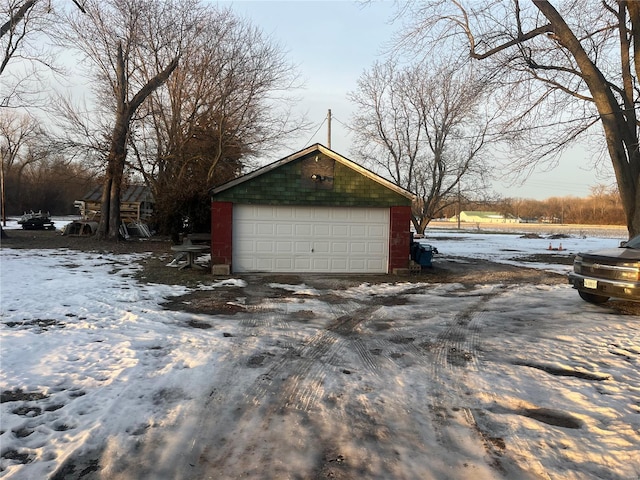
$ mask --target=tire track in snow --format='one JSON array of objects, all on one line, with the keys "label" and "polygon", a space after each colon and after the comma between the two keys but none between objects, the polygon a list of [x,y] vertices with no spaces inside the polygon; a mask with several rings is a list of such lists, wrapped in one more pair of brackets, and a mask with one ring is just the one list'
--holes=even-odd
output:
[{"label": "tire track in snow", "polygon": [[[504,442],[502,438],[494,438],[482,429],[475,418],[474,409],[468,406],[467,372],[477,372],[483,369],[478,357],[481,327],[490,314],[486,308],[486,304],[504,292],[504,287],[482,295],[479,301],[474,303],[456,316],[448,327],[437,335],[434,348],[435,358],[431,366],[431,374],[438,390],[433,394],[430,409],[434,422],[437,441],[446,447],[453,450],[459,449],[464,440],[475,437],[480,440],[486,452],[493,460],[490,466],[507,477],[517,474],[519,478],[531,478],[531,471],[535,471],[535,478],[547,478],[542,465],[533,458],[528,458],[526,470],[511,458],[504,456]],[[516,451],[520,450],[518,437],[513,437],[509,447]]]},{"label": "tire track in snow", "polygon": [[291,367],[290,374],[278,396],[276,408],[289,407],[308,412],[322,394],[323,390],[322,386],[326,373],[327,365],[332,363],[335,358],[339,356],[344,347],[339,337],[325,331],[319,331],[300,352],[300,359],[287,367]]},{"label": "tire track in snow", "polygon": [[[356,351],[366,370],[377,373],[377,366],[373,357],[364,344],[357,338],[351,336],[360,324],[368,318],[379,306],[368,306],[363,308],[359,308],[338,317],[324,330],[319,330],[311,340],[300,352],[302,360],[296,363],[288,380],[281,396],[285,406],[308,412],[320,398],[324,391],[323,385],[327,370],[344,358],[344,354],[348,348]],[[347,305],[353,306],[353,302]]]},{"label": "tire track in snow", "polygon": [[349,341],[362,361],[364,368],[370,372],[376,377],[380,377],[380,368],[378,364],[378,361],[367,345],[360,339],[354,338]]},{"label": "tire track in snow", "polygon": [[[320,329],[300,348],[291,350],[290,354],[283,356],[274,362],[247,395],[253,397],[253,403],[257,405],[261,403],[270,395],[277,393],[279,398],[273,400],[275,408],[289,407],[308,412],[324,392],[323,385],[327,369],[341,361],[347,348],[352,346],[357,351],[365,367],[371,371],[376,371],[375,359],[361,342],[348,337],[361,322],[369,318],[369,315],[379,307],[362,307],[358,302],[348,302],[344,304],[332,306],[335,318],[326,329]],[[288,376],[277,389],[275,383],[286,370]]]},{"label": "tire track in snow", "polygon": [[[195,434],[181,463],[175,470],[177,478],[189,479],[200,466],[206,467],[211,461],[211,451],[223,451],[227,455],[232,456],[238,447],[228,440],[227,435],[236,429],[239,418],[246,414],[251,415],[251,411],[256,407],[255,394],[251,387],[245,390],[242,382],[238,383],[237,379],[247,374],[246,366],[251,357],[247,357],[243,363],[241,355],[235,355],[236,348],[229,344],[228,361],[219,363],[215,384],[199,413],[191,416],[198,419],[194,429]],[[271,308],[258,305],[246,305],[247,316],[240,320],[239,324],[248,336],[260,336],[275,329],[282,329],[282,335],[291,339],[291,325],[287,318],[287,305],[283,304],[281,310],[275,311]],[[262,374],[250,386],[259,388],[264,383]],[[242,343],[244,335],[229,337],[229,340]]]},{"label": "tire track in snow", "polygon": [[[464,439],[473,438],[480,439],[488,451],[489,447],[479,428],[471,409],[465,405],[466,383],[467,371],[478,371],[481,367],[477,356],[481,326],[488,313],[485,308],[486,303],[499,295],[501,291],[494,291],[489,294],[480,296],[479,301],[472,303],[469,307],[457,314],[449,325],[436,336],[435,342],[431,349],[432,357],[429,369],[435,388],[430,408],[438,443],[452,450],[459,449]],[[493,468],[501,469],[497,459]]]},{"label": "tire track in snow", "polygon": [[245,389],[246,403],[235,408],[239,413],[237,425],[253,425],[250,430],[240,426],[235,432],[233,438],[226,438],[224,442],[207,463],[219,471],[233,470],[238,459],[253,455],[264,447],[257,437],[253,435],[256,423],[260,426],[259,431],[270,431],[274,419],[282,418],[283,410],[293,409],[304,414],[311,412],[324,393],[324,383],[329,369],[333,369],[343,358],[351,343],[348,336],[368,315],[372,311],[370,306],[363,308],[357,302],[349,302],[331,311],[339,313],[327,328],[318,329],[301,347],[293,349],[270,364],[267,370],[252,384]]}]

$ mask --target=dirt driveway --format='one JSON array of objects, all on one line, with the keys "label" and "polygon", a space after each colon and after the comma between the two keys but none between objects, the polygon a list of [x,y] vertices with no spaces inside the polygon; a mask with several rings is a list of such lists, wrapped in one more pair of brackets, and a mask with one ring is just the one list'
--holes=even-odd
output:
[{"label": "dirt driveway", "polygon": [[[541,353],[527,348],[545,338],[570,336],[594,328],[590,321],[577,318],[569,329],[561,316],[513,313],[513,295],[531,296],[531,306],[538,308],[546,287],[566,282],[562,276],[475,262],[455,274],[463,259],[452,259],[434,271],[388,285],[389,278],[352,279],[348,277],[257,275],[241,277],[247,285],[223,287],[215,297],[202,291],[174,299],[165,306],[197,314],[187,326],[227,337],[228,344],[219,352],[224,361],[217,364],[207,392],[190,392],[197,400],[174,431],[176,441],[167,442],[166,432],[149,431],[138,452],[128,452],[118,458],[119,472],[111,472],[110,478],[349,479],[544,479],[557,463],[573,462],[572,452],[535,445],[558,430],[583,432],[586,422],[569,403],[558,408],[544,408],[521,392],[509,393],[521,399],[505,401],[505,395],[492,393],[491,386],[478,387],[483,371],[507,369],[542,373],[549,378],[574,378],[595,385],[611,376],[585,372],[578,357],[590,349],[577,343],[561,354],[568,367],[557,368],[546,346]],[[501,419],[519,417],[537,424],[537,440],[514,434]],[[442,279],[452,275],[461,282],[429,282],[430,274]],[[232,325],[240,327],[231,334],[225,329]],[[523,342],[526,348],[513,346],[510,342]],[[613,310],[624,316],[624,305]],[[588,473],[582,478],[599,478]],[[587,342],[603,340],[595,336]],[[541,382],[537,389],[548,388]]]}]

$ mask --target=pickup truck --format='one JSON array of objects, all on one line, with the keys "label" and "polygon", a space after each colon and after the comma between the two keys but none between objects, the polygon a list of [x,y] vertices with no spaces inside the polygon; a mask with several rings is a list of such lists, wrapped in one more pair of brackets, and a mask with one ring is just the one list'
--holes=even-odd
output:
[{"label": "pickup truck", "polygon": [[622,242],[618,248],[595,251],[577,254],[574,259],[573,272],[569,273],[568,280],[578,292],[581,298],[588,302],[598,304],[603,303],[613,297],[627,300],[640,301],[640,235],[626,242]]}]

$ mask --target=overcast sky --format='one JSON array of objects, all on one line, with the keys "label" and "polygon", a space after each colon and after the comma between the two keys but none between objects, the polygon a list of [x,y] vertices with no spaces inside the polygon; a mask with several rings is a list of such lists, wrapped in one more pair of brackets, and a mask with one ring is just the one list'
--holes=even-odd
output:
[{"label": "overcast sky", "polygon": [[[350,123],[353,107],[346,97],[348,93],[355,90],[359,76],[377,60],[383,58],[385,47],[400,24],[391,22],[395,4],[391,1],[374,1],[367,5],[348,0],[316,1],[297,0],[293,1],[237,1],[217,3],[222,6],[230,6],[239,14],[261,28],[288,51],[290,60],[298,66],[307,86],[301,94],[300,110],[307,112],[314,127],[311,132],[302,136],[283,156],[315,143],[327,144],[326,116],[329,108],[332,112],[332,150],[350,158],[352,139],[344,125]],[[564,156],[559,166],[547,172],[537,171],[521,185],[512,178],[494,182],[495,191],[506,197],[546,199],[555,196],[587,197],[593,185],[613,182],[613,178],[598,177],[586,152],[579,148]],[[606,172],[612,171],[607,160]]]}]

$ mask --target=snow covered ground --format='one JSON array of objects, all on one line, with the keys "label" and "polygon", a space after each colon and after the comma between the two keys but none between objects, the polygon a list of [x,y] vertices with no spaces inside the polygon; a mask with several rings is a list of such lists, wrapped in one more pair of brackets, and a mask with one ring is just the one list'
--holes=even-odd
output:
[{"label": "snow covered ground", "polygon": [[[252,303],[246,278],[214,279],[198,288],[214,296],[236,292],[228,304],[246,307],[238,313],[208,315],[165,309],[163,301],[190,292],[186,287],[139,283],[132,277],[145,254],[115,255],[62,250],[43,251],[0,249],[0,388],[2,392],[0,439],[0,479],[83,478],[212,478],[541,479],[640,479],[640,318],[583,302],[567,284],[477,284],[472,289],[459,284],[430,284],[414,279],[327,289],[304,284],[270,284],[265,287],[280,294]],[[517,264],[517,258],[547,250],[550,239],[522,239],[514,235],[435,231],[425,241],[438,247],[441,258],[483,258]],[[581,250],[616,246],[622,238],[571,237],[553,241],[554,254],[571,256]],[[526,266],[565,272],[568,265],[530,264]]]}]

